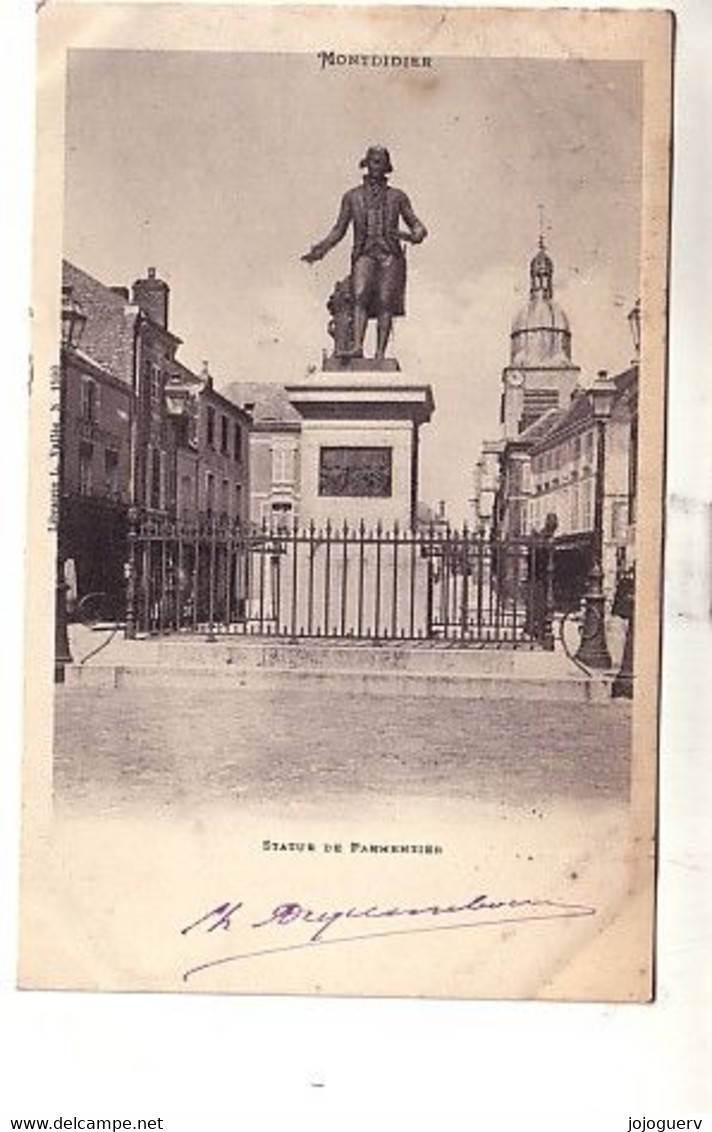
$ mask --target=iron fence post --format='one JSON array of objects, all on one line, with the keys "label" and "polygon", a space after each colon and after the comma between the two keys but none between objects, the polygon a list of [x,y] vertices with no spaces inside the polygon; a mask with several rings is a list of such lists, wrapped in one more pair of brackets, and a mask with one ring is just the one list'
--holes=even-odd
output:
[{"label": "iron fence post", "polygon": [[428,537],[428,541],[426,545],[426,619],[426,638],[432,638],[434,629],[434,593],[433,562],[433,527],[431,523],[429,528]]},{"label": "iron fence post", "polygon": [[613,613],[627,620],[626,634],[621,665],[612,685],[611,694],[613,698],[633,698],[634,668],[635,592],[634,571],[631,567],[619,580],[618,591],[614,602]]},{"label": "iron fence post", "polygon": [[462,545],[460,555],[460,567],[462,571],[460,624],[461,639],[466,642],[469,626],[469,584],[468,580],[469,560],[469,539],[467,526],[465,526],[463,532]]},{"label": "iron fence post", "polygon": [[553,628],[553,624],[555,608],[554,593],[554,540],[552,535],[547,535],[545,542],[546,561],[545,574],[545,595],[542,626],[542,633],[541,644],[546,651],[553,651],[555,646]]},{"label": "iron fence post", "polygon": [[138,516],[136,507],[130,506],[128,514],[128,560],[126,566],[126,614],[125,639],[136,639],[136,558],[137,524]]},{"label": "iron fence post", "polygon": [[54,679],[56,683],[63,683],[65,678],[65,666],[72,663],[72,658],[69,641],[68,632],[67,597],[68,586],[64,576],[63,561],[58,556],[56,566],[55,609],[55,644],[54,667]]},{"label": "iron fence post", "polygon": [[341,605],[340,630],[342,638],[346,637],[347,608],[348,600],[348,560],[349,528],[346,520],[344,520],[342,531],[343,547],[341,589]]},{"label": "iron fence post", "polygon": [[381,637],[381,582],[382,560],[382,525],[380,520],[376,523],[375,564],[374,616],[374,623],[373,627],[374,639],[378,641]]},{"label": "iron fence post", "polygon": [[210,515],[209,570],[208,583],[209,587],[208,594],[208,631],[206,635],[206,641],[212,643],[217,640],[214,621],[215,613],[215,585],[216,581],[215,577],[216,567],[216,538],[217,534],[215,517]]}]

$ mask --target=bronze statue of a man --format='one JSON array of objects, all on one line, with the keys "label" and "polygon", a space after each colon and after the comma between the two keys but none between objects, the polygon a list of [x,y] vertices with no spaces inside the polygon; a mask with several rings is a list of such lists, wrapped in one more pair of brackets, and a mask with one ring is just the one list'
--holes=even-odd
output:
[{"label": "bronze statue of a man", "polygon": [[[360,165],[366,172],[362,184],[344,193],[335,225],[323,240],[313,246],[302,258],[306,262],[311,263],[321,259],[344,237],[351,223],[353,227],[351,278],[354,306],[354,357],[362,357],[365,332],[369,318],[377,319],[377,340],[376,359],[384,359],[394,317],[405,314],[406,261],[402,242],[422,243],[428,231],[415,214],[406,193],[387,184],[387,175],[393,171],[388,150],[381,146],[370,146]],[[401,219],[406,223],[407,231],[399,229]]]}]

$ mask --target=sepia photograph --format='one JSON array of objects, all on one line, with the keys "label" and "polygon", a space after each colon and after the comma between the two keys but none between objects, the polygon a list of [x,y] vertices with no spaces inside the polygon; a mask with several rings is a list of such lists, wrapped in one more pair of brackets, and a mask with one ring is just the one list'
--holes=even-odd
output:
[{"label": "sepia photograph", "polygon": [[29,655],[20,982],[30,988],[631,1001],[653,998],[655,823],[662,535],[672,21],[667,12],[378,11],[324,10],[250,11],[116,5],[58,5],[40,20],[30,540]]}]

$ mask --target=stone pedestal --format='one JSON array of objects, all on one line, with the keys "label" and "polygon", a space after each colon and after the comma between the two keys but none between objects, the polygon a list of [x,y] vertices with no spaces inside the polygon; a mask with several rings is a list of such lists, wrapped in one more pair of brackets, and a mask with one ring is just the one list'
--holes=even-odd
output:
[{"label": "stone pedestal", "polygon": [[379,523],[386,529],[396,524],[405,529],[414,525],[418,495],[418,448],[420,426],[430,420],[434,407],[431,386],[411,384],[395,365],[369,368],[365,359],[354,366],[327,368],[310,382],[286,387],[287,395],[302,417],[300,518],[303,525],[323,526],[329,519],[332,524],[356,526],[362,521],[371,529]]}]

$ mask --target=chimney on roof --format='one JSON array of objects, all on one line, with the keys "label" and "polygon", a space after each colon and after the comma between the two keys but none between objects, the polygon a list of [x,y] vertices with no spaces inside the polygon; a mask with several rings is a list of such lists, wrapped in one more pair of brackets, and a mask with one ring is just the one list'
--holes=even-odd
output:
[{"label": "chimney on roof", "polygon": [[147,277],[135,281],[133,287],[133,302],[155,323],[164,329],[168,327],[169,286],[157,276],[155,267],[148,267]]},{"label": "chimney on roof", "polygon": [[111,286],[110,289],[112,292],[121,298],[128,303],[130,298],[129,288],[124,286]]}]

